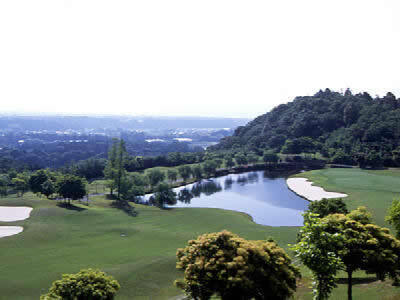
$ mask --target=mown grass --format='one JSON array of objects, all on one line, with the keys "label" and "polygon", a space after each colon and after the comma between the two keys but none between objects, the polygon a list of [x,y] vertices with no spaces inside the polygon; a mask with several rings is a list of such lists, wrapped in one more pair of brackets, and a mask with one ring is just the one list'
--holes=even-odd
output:
[{"label": "mown grass", "polygon": [[[0,299],[36,299],[49,288],[52,282],[64,273],[76,272],[83,268],[92,267],[101,269],[117,278],[122,287],[116,299],[170,299],[182,292],[173,286],[173,281],[183,275],[175,267],[175,253],[177,248],[185,246],[188,240],[207,232],[213,232],[225,229],[232,231],[247,239],[265,239],[272,236],[287,251],[289,242],[294,244],[299,227],[268,227],[255,224],[247,215],[235,212],[216,209],[186,208],[163,210],[153,207],[135,205],[139,216],[131,217],[120,210],[110,207],[110,201],[103,196],[90,197],[92,201],[89,207],[77,203],[75,210],[58,207],[55,201],[37,197],[29,193],[22,198],[11,196],[7,198],[0,198],[0,205],[26,205],[34,207],[31,218],[21,222],[3,223],[24,226],[24,232],[18,235],[0,239]],[[396,183],[400,178],[400,171],[368,171],[341,169],[330,169],[309,172],[301,174],[331,190],[349,193],[348,203],[351,208],[361,205],[366,205],[378,216],[376,221],[382,221],[388,205],[399,189]],[[399,290],[391,286],[389,281],[382,283],[360,272],[355,275],[362,280],[354,287],[354,299],[399,299]],[[311,299],[310,290],[310,272],[302,267],[303,278],[300,283],[295,299]],[[346,285],[341,283],[333,294],[332,299],[345,299]]]}]

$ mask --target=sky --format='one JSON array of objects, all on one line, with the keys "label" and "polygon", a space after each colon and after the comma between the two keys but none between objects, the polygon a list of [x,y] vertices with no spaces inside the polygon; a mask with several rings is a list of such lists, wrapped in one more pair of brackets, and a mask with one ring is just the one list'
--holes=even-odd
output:
[{"label": "sky", "polygon": [[159,0],[93,0],[1,0],[0,5],[0,112],[18,113],[105,114],[137,115],[254,117],[268,111],[278,104],[290,101],[297,96],[312,95],[320,89],[328,88],[339,91],[349,88],[354,92],[367,91],[373,96],[382,95],[390,91],[400,98],[400,1],[371,0],[273,0],[227,0]]}]

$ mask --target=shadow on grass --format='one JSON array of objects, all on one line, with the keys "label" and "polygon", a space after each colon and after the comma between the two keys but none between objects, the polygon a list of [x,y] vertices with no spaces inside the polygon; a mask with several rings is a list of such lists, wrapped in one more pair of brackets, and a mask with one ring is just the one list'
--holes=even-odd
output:
[{"label": "shadow on grass", "polygon": [[[372,283],[380,280],[375,277],[367,277],[365,278],[354,278],[352,279],[353,283],[353,285],[361,284],[365,284]],[[339,284],[346,284],[348,283],[348,279],[346,278],[337,278],[336,281]]]},{"label": "shadow on grass", "polygon": [[66,203],[62,202],[63,203],[57,203],[57,206],[63,208],[70,210],[79,211],[83,211],[88,209],[76,206],[73,204]]},{"label": "shadow on grass", "polygon": [[136,209],[130,205],[128,201],[122,200],[116,200],[111,203],[111,205],[112,207],[117,208],[123,211],[127,214],[131,216],[137,216],[138,213],[134,210]]}]

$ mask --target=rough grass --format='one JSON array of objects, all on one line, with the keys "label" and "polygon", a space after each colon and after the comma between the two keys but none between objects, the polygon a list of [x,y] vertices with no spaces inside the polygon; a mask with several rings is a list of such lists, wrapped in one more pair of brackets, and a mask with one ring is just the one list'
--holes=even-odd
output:
[{"label": "rough grass", "polygon": [[[55,201],[39,198],[29,193],[22,198],[11,196],[7,198],[0,198],[0,205],[26,205],[34,207],[31,218],[21,222],[3,223],[24,226],[24,232],[18,235],[0,239],[0,299],[36,299],[49,288],[52,282],[64,273],[76,272],[83,268],[90,267],[99,268],[117,278],[122,287],[116,299],[171,299],[182,293],[173,286],[173,281],[182,275],[175,267],[175,253],[177,248],[185,246],[188,240],[196,237],[200,234],[226,229],[236,233],[247,239],[264,239],[272,237],[287,250],[287,244],[295,242],[298,227],[268,227],[255,224],[247,215],[235,212],[216,209],[186,208],[165,210],[145,206],[135,205],[139,216],[131,217],[120,210],[110,207],[111,202],[102,196],[91,197],[92,202],[89,207],[77,203],[75,209],[58,208]],[[344,192],[350,194],[347,200],[351,209],[361,204],[368,206],[375,216],[378,224],[385,225],[384,216],[391,201],[400,190],[400,170],[380,171],[363,171],[356,169],[328,169],[303,173],[299,176],[307,177],[329,190]],[[399,299],[400,291],[390,285],[390,281],[379,282],[361,272],[354,277],[359,278],[354,288],[354,299]],[[310,272],[302,266],[303,278],[300,283],[295,299],[311,299],[310,290]],[[346,299],[346,284],[340,283],[330,299]]]}]

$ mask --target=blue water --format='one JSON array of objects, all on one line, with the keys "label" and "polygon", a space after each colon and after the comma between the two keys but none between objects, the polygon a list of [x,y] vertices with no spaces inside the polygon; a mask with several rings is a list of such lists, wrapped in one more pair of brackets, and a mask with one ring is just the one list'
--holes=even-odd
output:
[{"label": "blue water", "polygon": [[245,213],[251,216],[256,223],[271,226],[303,226],[303,220],[302,213],[307,208],[308,202],[288,189],[285,178],[272,178],[262,171],[233,174],[203,181],[174,189],[177,194],[184,190],[183,195],[190,196],[183,200],[186,202],[179,201],[173,207],[181,207],[188,208],[192,207],[217,208],[237,211]]}]

